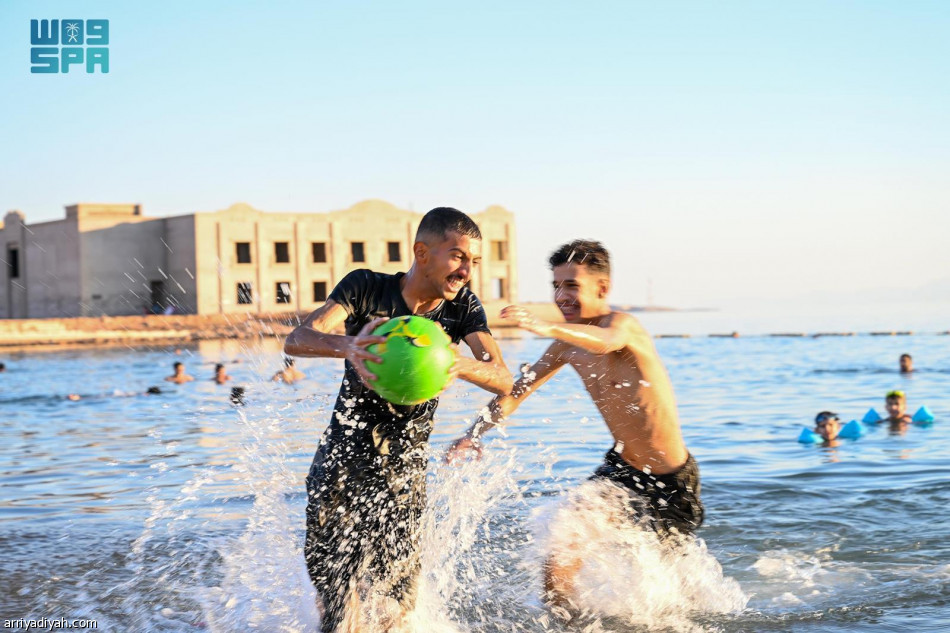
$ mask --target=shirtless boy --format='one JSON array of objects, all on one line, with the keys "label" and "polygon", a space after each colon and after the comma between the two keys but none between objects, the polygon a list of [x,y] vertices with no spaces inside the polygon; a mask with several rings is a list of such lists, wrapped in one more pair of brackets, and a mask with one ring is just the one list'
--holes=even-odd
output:
[{"label": "shirtless boy", "polygon": [[[510,394],[493,399],[484,415],[448,450],[450,460],[472,450],[480,452],[479,439],[485,432],[511,416],[527,396],[536,391],[566,364],[575,368],[617,443],[591,478],[609,480],[641,499],[644,516],[631,516],[632,520],[648,519],[659,534],[693,532],[703,521],[698,464],[686,449],[681,434],[672,386],[651,338],[633,316],[611,310],[606,299],[610,288],[610,256],[600,242],[577,240],[558,248],[548,260],[553,271],[554,300],[567,323],[549,323],[535,318],[529,311],[516,305],[505,308],[501,314],[528,331],[555,339],[540,359],[517,380]],[[573,579],[582,567],[582,560],[551,556],[545,565],[545,585],[548,599],[556,606],[572,610]]]},{"label": "shirtless boy", "polygon": [[306,375],[295,367],[295,359],[290,357],[285,357],[284,362],[285,367],[274,374],[271,381],[276,381],[283,382],[287,384],[292,384],[306,377],[304,376]]},{"label": "shirtless boy", "polygon": [[890,423],[893,426],[906,425],[912,421],[912,417],[906,413],[906,396],[904,392],[899,390],[895,390],[887,393],[884,406],[889,416],[882,421]]},{"label": "shirtless boy", "polygon": [[840,421],[839,417],[836,413],[828,411],[822,411],[815,417],[815,425],[814,432],[821,436],[824,442],[829,444],[835,441],[841,429]]},{"label": "shirtless boy", "polygon": [[[391,622],[383,626],[374,623],[371,631],[387,630],[412,608],[419,569],[418,543],[425,492],[428,443],[438,399],[411,406],[390,405],[366,385],[372,377],[364,361],[382,362],[367,347],[386,339],[371,333],[385,319],[417,314],[440,323],[454,343],[464,340],[476,358],[457,357],[453,372],[460,378],[498,395],[510,392],[513,380],[491,335],[481,303],[466,285],[480,260],[481,234],[473,220],[454,208],[436,208],[425,215],[418,228],[413,249],[414,261],[408,272],[393,275],[364,270],[353,271],[341,280],[324,304],[291,333],[285,344],[285,353],[293,356],[346,358],[345,371],[331,422],[316,452],[307,481],[308,500],[305,557],[309,573],[323,603],[323,633],[358,630],[356,621],[363,610],[360,587],[367,575],[374,590],[400,603]],[[344,322],[346,335],[331,334]]]},{"label": "shirtless boy", "polygon": [[195,377],[186,374],[184,365],[180,362],[174,362],[173,367],[174,371],[173,375],[166,377],[165,381],[181,384],[188,382],[193,381]]},{"label": "shirtless boy", "polygon": [[233,378],[227,374],[226,369],[224,364],[218,363],[215,367],[215,371],[214,376],[212,380],[217,384],[225,384]]}]

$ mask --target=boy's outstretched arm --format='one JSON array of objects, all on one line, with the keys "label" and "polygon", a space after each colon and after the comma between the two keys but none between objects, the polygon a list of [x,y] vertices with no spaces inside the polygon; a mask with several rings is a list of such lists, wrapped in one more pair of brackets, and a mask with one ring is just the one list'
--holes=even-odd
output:
[{"label": "boy's outstretched arm", "polygon": [[595,354],[606,354],[630,346],[635,348],[643,346],[647,349],[653,348],[652,338],[639,324],[635,318],[627,314],[616,312],[612,313],[609,325],[603,326],[566,323],[553,323],[537,319],[531,312],[521,306],[513,305],[502,309],[501,317],[516,321],[517,326],[542,336],[550,337]]},{"label": "boy's outstretched arm", "polygon": [[480,455],[480,439],[484,433],[500,424],[518,408],[523,400],[553,376],[565,363],[563,355],[568,346],[559,341],[554,341],[539,360],[516,381],[509,394],[497,396],[479,414],[474,423],[463,436],[452,443],[446,453],[446,461],[452,462],[468,451],[474,451]]},{"label": "boy's outstretched arm", "polygon": [[493,337],[488,332],[474,332],[463,338],[473,352],[474,359],[458,356],[454,368],[459,377],[483,389],[499,395],[509,394],[513,386],[513,378],[503,359],[499,346]]}]

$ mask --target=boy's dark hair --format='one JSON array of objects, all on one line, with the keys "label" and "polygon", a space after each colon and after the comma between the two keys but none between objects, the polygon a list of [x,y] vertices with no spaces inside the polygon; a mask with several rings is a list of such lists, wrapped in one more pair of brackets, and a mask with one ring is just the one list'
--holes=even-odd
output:
[{"label": "boy's dark hair", "polygon": [[285,357],[284,359],[284,363],[287,368],[291,367],[295,365],[295,359],[291,357]]},{"label": "boy's dark hair", "polygon": [[610,257],[608,251],[600,242],[591,240],[575,240],[561,246],[553,252],[549,259],[551,269],[564,264],[573,263],[586,266],[590,271],[610,277]]},{"label": "boy's dark hair", "polygon": [[906,359],[911,360],[912,360],[912,358],[910,354],[905,353],[900,356],[900,360]]},{"label": "boy's dark hair", "polygon": [[181,366],[183,366],[183,363],[179,361],[177,361],[173,364],[173,368],[176,369]]},{"label": "boy's dark hair", "polygon": [[224,369],[224,364],[219,363],[215,365],[215,370],[216,372],[222,369]]},{"label": "boy's dark hair", "polygon": [[448,232],[455,232],[473,239],[482,239],[480,229],[472,219],[464,213],[456,209],[448,207],[438,207],[427,212],[418,226],[415,241],[424,241],[428,237],[433,237],[442,240]]}]

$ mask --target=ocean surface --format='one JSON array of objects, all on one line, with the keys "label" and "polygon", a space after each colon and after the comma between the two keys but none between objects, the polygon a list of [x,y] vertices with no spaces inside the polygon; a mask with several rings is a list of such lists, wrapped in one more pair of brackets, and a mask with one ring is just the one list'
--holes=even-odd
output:
[{"label": "ocean surface", "polygon": [[[697,541],[671,553],[648,535],[606,520],[594,503],[583,514],[566,510],[612,441],[573,371],[565,369],[520,408],[506,432],[488,443],[484,460],[451,468],[439,456],[489,398],[471,385],[457,384],[443,397],[434,431],[420,601],[414,620],[417,631],[949,631],[950,615],[950,336],[928,333],[906,336],[680,338],[655,341],[674,382],[686,443],[700,464],[707,517]],[[276,341],[252,343],[227,341],[174,348],[119,348],[16,352],[5,356],[0,386],[0,618],[89,618],[105,631],[315,631],[319,618],[302,558],[305,475],[338,388],[342,361],[299,360],[307,379],[293,387],[268,381],[282,361]],[[836,410],[845,422],[874,407],[881,411],[886,390],[905,389],[911,412],[926,403],[938,418],[931,427],[913,426],[900,435],[875,427],[865,438],[831,447],[797,444],[796,437],[820,409]],[[568,625],[556,621],[540,602],[541,563],[568,532],[582,536],[585,567],[577,584],[589,616]],[[700,315],[644,315],[644,324],[661,333],[733,330]],[[547,342],[525,336],[501,341],[506,361],[512,370],[537,358]],[[247,387],[243,405],[230,402],[230,387],[211,382],[215,362],[225,362],[234,384]],[[197,380],[179,387],[162,381],[178,359]],[[907,377],[896,372],[899,354],[913,353],[918,371]],[[143,395],[152,384],[162,387],[161,395]]]}]

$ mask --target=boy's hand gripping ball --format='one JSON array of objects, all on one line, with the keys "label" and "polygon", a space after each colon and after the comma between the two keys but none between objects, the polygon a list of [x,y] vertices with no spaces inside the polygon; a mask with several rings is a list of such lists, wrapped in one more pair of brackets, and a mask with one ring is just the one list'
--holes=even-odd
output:
[{"label": "boy's hand gripping ball", "polygon": [[373,336],[386,336],[386,342],[369,346],[368,351],[382,358],[382,364],[366,360],[365,367],[378,377],[370,382],[370,386],[386,400],[399,405],[413,405],[432,399],[444,389],[449,379],[449,371],[455,360],[450,340],[439,324],[423,317],[415,316],[405,316],[388,320],[373,331]]}]

